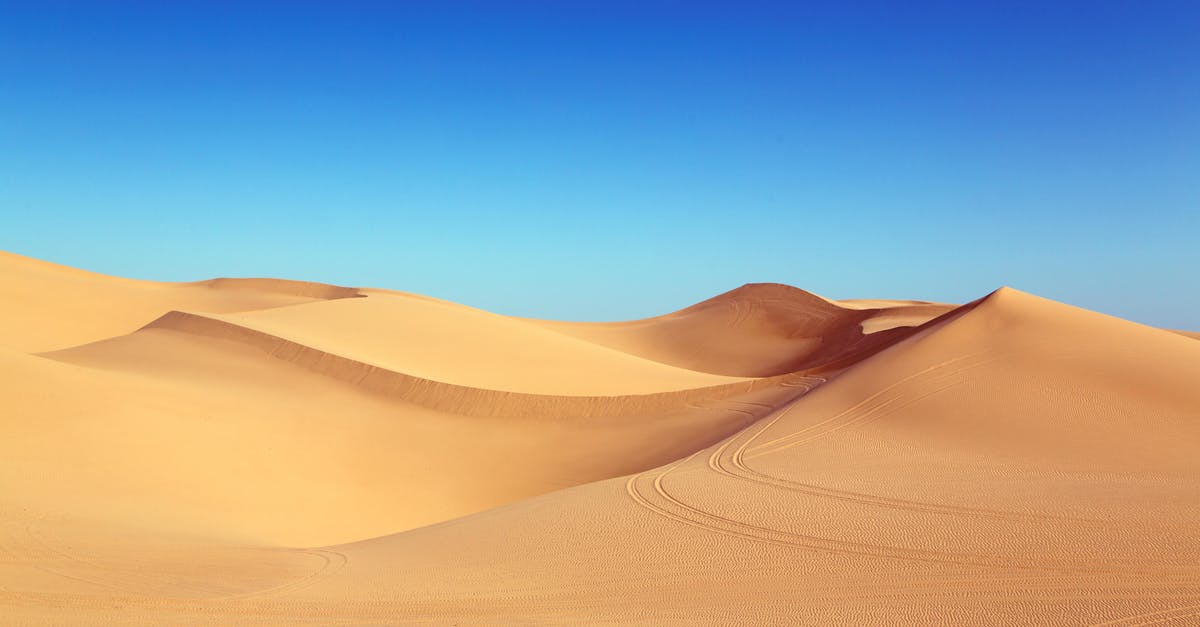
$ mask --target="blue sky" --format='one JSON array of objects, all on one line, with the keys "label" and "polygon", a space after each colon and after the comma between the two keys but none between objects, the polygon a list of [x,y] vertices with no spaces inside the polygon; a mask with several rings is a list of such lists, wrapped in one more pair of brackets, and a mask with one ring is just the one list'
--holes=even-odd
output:
[{"label": "blue sky", "polygon": [[510,314],[568,319],[624,319],[663,313],[748,282],[782,281],[832,297],[888,297],[966,302],[1003,284],[1149,324],[1200,329],[1200,7],[1194,2],[585,3],[223,2],[0,3],[0,248],[111,274],[163,280],[191,280],[217,276],[275,276],[416,291]]}]

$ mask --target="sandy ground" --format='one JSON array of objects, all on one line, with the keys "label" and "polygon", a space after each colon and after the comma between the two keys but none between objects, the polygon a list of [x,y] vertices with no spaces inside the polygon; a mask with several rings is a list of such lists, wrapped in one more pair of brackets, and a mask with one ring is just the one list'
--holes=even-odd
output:
[{"label": "sandy ground", "polygon": [[606,624],[1200,624],[1200,344],[1193,333],[1158,330],[1003,288],[965,306],[894,300],[831,301],[789,286],[753,283],[663,317],[616,323],[576,323],[510,318],[412,294],[268,279],[224,279],[178,285],[119,279],[0,252],[0,624]]}]

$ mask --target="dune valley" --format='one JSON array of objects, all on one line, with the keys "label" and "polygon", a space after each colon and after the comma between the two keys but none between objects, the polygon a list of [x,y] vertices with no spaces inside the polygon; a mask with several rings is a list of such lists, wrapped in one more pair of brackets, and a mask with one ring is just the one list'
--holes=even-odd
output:
[{"label": "dune valley", "polygon": [[1153,328],[1003,287],[964,304],[887,300],[832,300],[783,284],[748,284],[677,311],[626,322],[568,322],[510,317],[406,292],[275,279],[215,279],[189,283],[162,283],[107,276],[0,252],[0,623],[18,625],[97,624],[646,624],[1195,624],[1200,622],[1200,342],[1194,332]]}]

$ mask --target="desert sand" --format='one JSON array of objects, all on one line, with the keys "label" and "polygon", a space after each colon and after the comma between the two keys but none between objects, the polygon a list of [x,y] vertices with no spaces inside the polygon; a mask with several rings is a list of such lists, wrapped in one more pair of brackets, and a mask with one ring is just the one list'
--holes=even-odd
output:
[{"label": "desert sand", "polygon": [[831,300],[785,285],[749,284],[673,313],[629,322],[586,323],[514,318],[404,292],[272,279],[219,279],[174,285],[106,276],[0,252],[0,624],[607,624],[1200,624],[1200,342],[1195,334],[1153,328],[1003,288],[963,305],[891,300]]}]

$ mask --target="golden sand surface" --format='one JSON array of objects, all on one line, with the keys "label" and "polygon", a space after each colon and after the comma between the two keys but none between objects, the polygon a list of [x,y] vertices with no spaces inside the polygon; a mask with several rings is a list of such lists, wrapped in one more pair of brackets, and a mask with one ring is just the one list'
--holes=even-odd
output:
[{"label": "golden sand surface", "polygon": [[1200,624],[1200,346],[1196,334],[1156,329],[1003,288],[965,305],[889,300],[832,301],[788,285],[750,284],[673,313],[629,322],[585,323],[513,318],[409,293],[270,279],[224,279],[178,284],[122,279],[0,252],[0,624],[110,624],[230,625],[487,624]]}]

